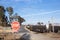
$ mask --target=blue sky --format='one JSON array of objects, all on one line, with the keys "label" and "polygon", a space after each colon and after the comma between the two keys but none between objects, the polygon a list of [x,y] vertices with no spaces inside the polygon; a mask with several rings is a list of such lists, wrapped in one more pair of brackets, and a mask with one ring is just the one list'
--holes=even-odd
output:
[{"label": "blue sky", "polygon": [[[4,6],[5,8],[10,6],[13,7],[14,11],[14,13],[18,13],[18,15],[22,17],[26,20],[23,24],[36,24],[37,22],[41,22],[48,23],[46,22],[51,21],[52,18],[53,22],[60,23],[60,0],[0,0],[0,5]],[[8,15],[7,13],[6,15]]]}]

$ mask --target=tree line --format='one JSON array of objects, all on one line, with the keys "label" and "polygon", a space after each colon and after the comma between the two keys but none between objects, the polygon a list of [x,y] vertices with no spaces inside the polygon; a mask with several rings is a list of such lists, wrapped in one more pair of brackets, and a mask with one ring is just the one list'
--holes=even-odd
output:
[{"label": "tree line", "polygon": [[[0,26],[6,26],[10,25],[12,19],[14,19],[14,17],[18,19],[18,20],[20,24],[26,20],[20,16],[19,17],[16,12],[15,14],[17,14],[13,16],[14,13],[12,12],[14,12],[12,7],[9,7],[5,8],[4,6],[0,6]],[[7,14],[4,12],[8,12],[9,16],[9,17],[4,14]],[[19,18],[17,18],[17,17],[18,17]],[[9,21],[8,19],[9,18]],[[9,23],[9,24],[8,25],[8,23]]]}]

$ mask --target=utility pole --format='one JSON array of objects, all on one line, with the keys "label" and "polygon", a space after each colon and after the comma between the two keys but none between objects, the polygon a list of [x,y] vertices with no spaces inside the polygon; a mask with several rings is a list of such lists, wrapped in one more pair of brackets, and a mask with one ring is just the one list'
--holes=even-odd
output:
[{"label": "utility pole", "polygon": [[52,29],[54,33],[54,22],[53,24],[54,19],[55,18],[51,17]]}]

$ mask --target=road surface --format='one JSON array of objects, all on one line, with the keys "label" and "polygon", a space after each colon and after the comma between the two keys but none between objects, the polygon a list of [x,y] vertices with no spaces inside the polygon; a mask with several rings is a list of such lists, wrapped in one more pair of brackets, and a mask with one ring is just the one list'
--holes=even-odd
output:
[{"label": "road surface", "polygon": [[38,33],[30,31],[27,29],[25,28],[27,27],[21,26],[21,28],[19,32],[19,34],[23,34],[22,35],[20,39],[23,40],[60,40],[60,35],[59,37],[60,33],[58,36],[57,34],[57,38],[54,33]]}]

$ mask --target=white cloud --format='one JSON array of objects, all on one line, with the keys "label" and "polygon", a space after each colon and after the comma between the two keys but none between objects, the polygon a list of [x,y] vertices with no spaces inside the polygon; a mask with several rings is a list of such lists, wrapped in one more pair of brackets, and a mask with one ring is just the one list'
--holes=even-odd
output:
[{"label": "white cloud", "polygon": [[32,0],[10,0],[13,1],[18,2],[22,1],[26,2],[30,2]]},{"label": "white cloud", "polygon": [[6,0],[0,0],[0,4],[8,4],[11,3]]},{"label": "white cloud", "polygon": [[18,2],[22,1],[27,2],[36,2],[34,3],[38,2],[42,2],[42,0],[10,0],[13,1]]},{"label": "white cloud", "polygon": [[60,10],[56,10],[54,11],[47,12],[37,13],[33,14],[23,15],[23,17],[30,17],[34,16],[45,15],[49,14],[56,13],[60,12]]},{"label": "white cloud", "polygon": [[29,0],[13,0],[17,2],[20,1],[31,1]]},{"label": "white cloud", "polygon": [[[28,14],[28,15],[25,15],[23,17],[27,17],[28,18],[26,21],[28,22],[25,22],[23,24],[36,24],[37,22],[44,22],[46,24],[49,20],[52,20],[48,18],[48,19],[47,18],[45,19],[43,18],[43,19],[42,18],[41,19],[39,18],[36,19],[36,18],[34,18],[34,16],[47,15],[47,14],[51,14],[54,13],[54,14],[60,14],[60,10],[50,11],[49,12],[36,13],[36,14]],[[57,22],[60,23],[59,21],[60,19],[59,18],[54,18],[54,21],[56,24]],[[30,18],[31,17],[31,18]],[[43,19],[44,19],[44,20]],[[46,21],[47,20],[47,21]]]}]

